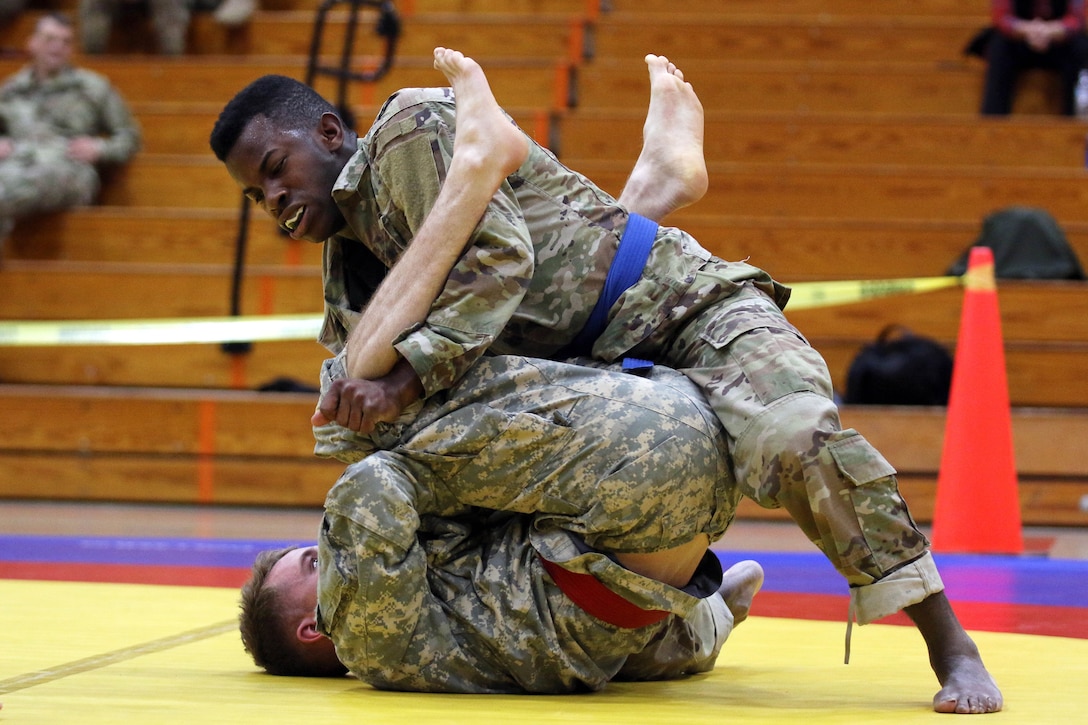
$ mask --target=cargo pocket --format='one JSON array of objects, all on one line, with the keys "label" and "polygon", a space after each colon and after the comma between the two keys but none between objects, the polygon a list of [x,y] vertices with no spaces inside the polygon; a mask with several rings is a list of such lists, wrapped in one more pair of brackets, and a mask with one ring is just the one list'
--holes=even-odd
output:
[{"label": "cargo pocket", "polygon": [[[856,518],[860,536],[864,539],[876,569],[861,566],[865,574],[879,579],[885,572],[922,553],[925,542],[911,517],[894,478],[896,470],[866,439],[855,431],[847,430],[842,438],[829,444],[828,448],[842,474]],[[860,552],[851,552],[858,554],[847,557],[853,563],[861,563]],[[839,541],[840,551],[847,541]]]},{"label": "cargo pocket", "polygon": [[895,475],[897,470],[860,434],[850,429],[843,431],[843,437],[829,444],[828,447],[844,477],[855,487],[864,486],[881,478]]},{"label": "cargo pocket", "polygon": [[[739,368],[758,400],[765,406],[787,395],[803,392],[823,392],[813,380],[826,378],[826,367],[819,355],[794,330],[784,327],[759,326],[746,328],[737,327],[720,331],[708,329],[702,338],[717,349],[725,351]],[[728,334],[713,335],[714,331]]]}]

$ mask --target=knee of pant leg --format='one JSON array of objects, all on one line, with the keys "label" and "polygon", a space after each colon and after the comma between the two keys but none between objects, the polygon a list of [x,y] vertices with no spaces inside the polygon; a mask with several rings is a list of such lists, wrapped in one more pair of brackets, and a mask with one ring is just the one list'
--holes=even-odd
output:
[{"label": "knee of pant leg", "polygon": [[818,457],[830,438],[840,432],[837,410],[831,400],[814,393],[795,393],[778,399],[753,420],[736,441],[733,452],[738,484],[744,493],[764,506],[775,507],[781,506],[780,496],[789,495],[797,485],[803,492],[806,464]]},{"label": "knee of pant leg", "polygon": [[840,474],[842,485],[836,496],[827,497],[824,517],[839,524],[830,527],[834,543],[834,562],[851,584],[866,584],[881,579],[888,573],[921,556],[928,549],[928,542],[911,517],[908,507],[899,492],[894,467],[857,431],[848,430],[828,444],[828,449]]},{"label": "knee of pant leg", "polygon": [[766,418],[755,422],[738,442],[734,455],[743,492],[765,507],[785,507],[809,537],[853,585],[868,584],[925,551],[928,543],[918,530],[898,490],[894,467],[862,436],[852,429],[840,430],[835,404],[817,394],[789,396],[767,410]]}]

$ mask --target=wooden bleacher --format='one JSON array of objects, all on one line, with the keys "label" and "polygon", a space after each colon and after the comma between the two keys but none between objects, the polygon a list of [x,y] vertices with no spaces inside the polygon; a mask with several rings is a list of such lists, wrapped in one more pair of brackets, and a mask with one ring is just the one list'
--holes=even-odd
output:
[{"label": "wooden bleacher", "polygon": [[[1045,77],[1030,77],[1009,119],[979,119],[977,109],[983,64],[960,51],[986,20],[987,4],[921,0],[893,8],[866,0],[694,0],[680,6],[669,0],[542,0],[401,0],[404,27],[395,73],[372,87],[353,87],[351,101],[362,124],[394,88],[441,82],[428,57],[434,44],[459,48],[483,62],[499,99],[536,139],[551,143],[561,158],[617,194],[638,151],[648,87],[642,56],[649,51],[668,55],[682,67],[704,101],[711,190],[705,199],[671,219],[725,258],[747,258],[786,282],[937,276],[977,237],[984,214],[1010,204],[1042,205],[1056,216],[1082,260],[1088,260],[1088,209],[1084,124],[1054,116],[1054,85]],[[256,343],[249,355],[233,356],[214,346],[0,348],[0,409],[6,422],[0,454],[0,496],[318,504],[339,466],[313,459],[307,421],[314,402],[309,394],[254,393],[251,389],[281,375],[313,385],[324,350],[313,341]],[[0,268],[0,318],[56,319],[226,314],[239,199],[236,188],[207,150],[207,134],[220,107],[233,92],[262,72],[302,75],[316,0],[264,0],[249,27],[227,33],[207,16],[195,17],[187,56],[177,59],[118,53],[80,61],[110,76],[129,99],[145,131],[144,149],[133,164],[109,177],[100,206],[19,224]],[[1088,491],[1088,468],[1073,455],[1088,426],[1088,387],[1080,374],[1088,349],[1088,287],[1076,282],[1001,282],[1000,295],[1025,523],[1088,524],[1078,502]],[[827,359],[838,387],[855,352],[887,323],[899,322],[953,346],[963,291],[954,289],[845,307],[787,312]],[[320,311],[319,246],[286,241],[260,214],[251,220],[242,310],[249,314]],[[897,466],[916,517],[929,519],[943,429],[942,409],[847,408],[843,422],[861,429]],[[0,30],[0,45],[19,47],[36,12]],[[336,49],[345,15],[333,12],[326,43]],[[76,0],[51,0],[52,6],[73,10]],[[317,88],[331,94],[332,82],[319,78]],[[746,507],[743,516],[775,515]],[[4,59],[0,75],[19,65]]]},{"label": "wooden bleacher", "polygon": [[[343,468],[340,464],[314,458],[307,424],[313,397],[303,394],[213,390],[169,391],[141,388],[0,385],[1,468],[6,497],[96,500],[131,500],[190,503],[316,505]],[[1083,524],[1076,507],[1083,492],[1083,464],[1074,448],[1054,449],[1053,431],[1060,428],[1081,439],[1088,434],[1088,417],[1071,411],[1017,409],[1012,415],[1024,521],[1029,524]],[[862,430],[876,446],[891,453],[890,460],[899,468],[901,486],[917,519],[930,519],[943,429],[943,411],[925,408],[891,409],[846,408],[844,423]],[[742,516],[780,519],[781,512],[765,511],[745,501]],[[20,415],[33,408],[37,425],[25,425]]]}]

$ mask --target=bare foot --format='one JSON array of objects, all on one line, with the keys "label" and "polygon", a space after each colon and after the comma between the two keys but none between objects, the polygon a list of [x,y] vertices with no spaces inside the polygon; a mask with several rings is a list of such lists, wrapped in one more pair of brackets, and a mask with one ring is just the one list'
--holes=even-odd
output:
[{"label": "bare foot", "polygon": [[503,112],[493,95],[483,70],[477,62],[457,51],[439,47],[434,49],[434,67],[443,73],[454,90],[457,116],[456,136],[454,150],[455,158],[469,165],[475,173],[485,173],[481,183],[496,187],[509,175],[515,172],[527,158],[529,148],[528,139]]},{"label": "bare foot", "polygon": [[986,669],[976,645],[960,624],[943,592],[938,592],[915,604],[903,609],[915,623],[927,644],[930,663],[942,687],[932,700],[935,712],[969,714],[997,712],[1003,708],[1003,697],[994,679]]},{"label": "bare foot", "polygon": [[1000,711],[1003,706],[1003,697],[995,681],[984,666],[979,656],[965,655],[948,659],[942,667],[944,674],[938,671],[938,677],[944,687],[933,698],[933,708],[935,712],[943,713],[974,714],[988,713]]},{"label": "bare foot", "polygon": [[643,129],[644,141],[642,150],[619,200],[631,211],[659,221],[671,212],[694,203],[706,194],[708,179],[703,149],[704,127],[703,108],[691,84],[685,81],[683,73],[664,56],[648,55],[645,59],[649,72],[651,90],[649,107]]},{"label": "bare foot", "polygon": [[764,578],[763,568],[755,560],[745,560],[735,564],[723,573],[723,580],[718,592],[723,598],[734,617],[734,626],[744,621],[748,616],[752,602],[762,585]]}]

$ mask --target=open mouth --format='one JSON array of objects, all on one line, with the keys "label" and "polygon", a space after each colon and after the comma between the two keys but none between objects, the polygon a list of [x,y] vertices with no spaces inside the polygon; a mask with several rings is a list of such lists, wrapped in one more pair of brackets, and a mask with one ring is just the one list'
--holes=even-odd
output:
[{"label": "open mouth", "polygon": [[297,228],[301,220],[306,209],[304,205],[298,209],[294,215],[283,223],[284,228],[293,233]]}]

